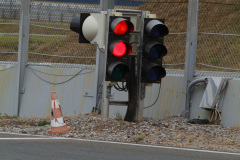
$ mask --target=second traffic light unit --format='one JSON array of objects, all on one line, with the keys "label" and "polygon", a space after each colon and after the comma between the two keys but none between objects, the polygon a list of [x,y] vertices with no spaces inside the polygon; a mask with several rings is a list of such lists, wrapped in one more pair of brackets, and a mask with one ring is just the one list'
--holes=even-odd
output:
[{"label": "second traffic light unit", "polygon": [[110,16],[109,22],[108,43],[107,56],[106,77],[106,81],[121,81],[123,82],[127,80],[127,76],[129,73],[129,68],[127,62],[127,56],[132,53],[132,46],[129,44],[130,34],[128,34],[134,31],[134,27],[129,17]]},{"label": "second traffic light unit", "polygon": [[143,41],[142,58],[141,79],[142,83],[161,83],[161,79],[165,77],[166,75],[166,71],[162,66],[162,62],[163,58],[167,53],[167,49],[163,44],[163,37],[167,35],[168,35],[169,31],[167,27],[163,24],[164,20],[160,19],[148,18],[144,18],[144,22]]}]

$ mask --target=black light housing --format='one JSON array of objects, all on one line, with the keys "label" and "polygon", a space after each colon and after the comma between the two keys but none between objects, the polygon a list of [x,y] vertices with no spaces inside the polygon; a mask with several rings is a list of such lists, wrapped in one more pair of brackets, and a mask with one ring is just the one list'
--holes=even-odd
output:
[{"label": "black light housing", "polygon": [[132,22],[130,21],[130,17],[129,17],[110,16],[109,23],[108,43],[107,58],[106,75],[105,80],[108,81],[117,81],[126,82],[127,80],[127,76],[130,70],[128,64],[128,57],[132,52],[132,47],[129,42],[130,38],[130,33],[134,31],[134,27]]},{"label": "black light housing", "polygon": [[161,79],[165,77],[166,75],[166,70],[162,67],[162,63],[163,57],[167,55],[167,49],[163,44],[163,37],[169,34],[169,30],[168,30],[167,26],[164,25],[164,20],[160,19],[149,18],[145,18],[144,21],[144,29],[143,40],[142,61],[142,66],[141,68],[142,72],[141,77],[141,81],[144,83],[161,83]]}]

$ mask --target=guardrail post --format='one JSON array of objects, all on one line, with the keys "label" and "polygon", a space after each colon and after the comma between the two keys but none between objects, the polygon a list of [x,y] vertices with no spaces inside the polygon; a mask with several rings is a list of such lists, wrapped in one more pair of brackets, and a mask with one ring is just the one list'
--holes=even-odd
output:
[{"label": "guardrail post", "polygon": [[183,115],[185,115],[186,109],[187,102],[186,98],[187,90],[189,83],[192,81],[195,74],[196,62],[197,43],[198,27],[198,14],[199,4],[199,0],[189,0],[188,13],[187,32],[186,46],[185,57],[185,62],[184,81],[184,93],[185,93],[183,97],[182,111]]},{"label": "guardrail post", "polygon": [[17,86],[17,116],[19,116],[20,108],[21,96],[24,92],[23,84],[24,80],[25,68],[27,64],[28,60],[28,53],[29,35],[30,16],[29,10],[30,12],[30,0],[21,0],[20,22],[19,27],[19,38],[18,55],[17,82],[18,83]]}]

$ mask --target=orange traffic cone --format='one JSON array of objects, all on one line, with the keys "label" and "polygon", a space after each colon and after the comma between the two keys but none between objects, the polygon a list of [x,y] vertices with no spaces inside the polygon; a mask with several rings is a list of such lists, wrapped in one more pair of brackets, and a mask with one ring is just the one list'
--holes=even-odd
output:
[{"label": "orange traffic cone", "polygon": [[70,127],[66,125],[65,121],[64,121],[61,109],[60,104],[59,102],[55,91],[52,91],[51,94],[51,101],[52,105],[51,116],[51,127],[49,131],[47,132],[50,134],[59,134],[66,133],[71,131],[71,128]]}]

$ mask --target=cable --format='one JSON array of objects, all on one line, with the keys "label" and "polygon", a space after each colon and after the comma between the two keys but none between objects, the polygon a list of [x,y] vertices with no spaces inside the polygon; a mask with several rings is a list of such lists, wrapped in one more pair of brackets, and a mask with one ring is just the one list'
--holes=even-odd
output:
[{"label": "cable", "polygon": [[[208,112],[210,112],[209,115],[209,122],[212,123],[217,121],[217,120],[219,116],[219,121],[221,121],[221,115],[217,108],[213,108],[215,109],[212,109]],[[218,125],[218,122],[217,123]]]},{"label": "cable", "polygon": [[198,119],[204,115],[207,111],[207,109],[204,113],[197,117],[196,118]]},{"label": "cable", "polygon": [[105,53],[105,51],[102,51],[99,47],[99,45],[97,45],[98,48],[101,53]]},{"label": "cable", "polygon": [[[73,75],[60,75],[48,73],[34,69],[34,68],[27,66],[29,68],[37,72],[38,72],[49,75],[58,76],[75,76],[75,74]],[[86,73],[82,73],[82,74],[86,74],[91,72],[85,72]],[[92,72],[94,71],[90,71]]]},{"label": "cable", "polygon": [[65,56],[55,55],[51,55],[47,54],[37,53],[29,52],[29,54],[39,55],[46,56],[58,57],[65,58],[80,58],[84,59],[84,58],[88,59],[92,59],[90,58],[94,59],[97,57],[86,57],[72,56]]},{"label": "cable", "polygon": [[[72,77],[65,81],[57,83],[50,82],[46,80],[45,80],[35,73],[33,69],[30,67],[28,67],[34,74],[36,76],[43,81],[49,84],[57,85],[66,83],[67,82],[71,80],[77,76],[81,74],[80,73],[84,70],[86,69],[84,69],[80,70],[77,74],[73,75]],[[89,73],[90,73],[90,72],[86,72]],[[92,72],[94,71],[90,71]],[[85,72],[84,74],[86,74]]]},{"label": "cable", "polygon": [[119,85],[119,84],[114,85],[114,88],[119,91],[123,91],[127,92],[128,90],[126,84],[125,86],[123,81],[122,83],[122,87],[120,86]]},{"label": "cable", "polygon": [[155,104],[158,100],[160,95],[161,85],[161,84],[160,82],[159,91],[157,97],[155,101],[152,105],[142,108],[144,109],[149,108],[155,105]]},{"label": "cable", "polygon": [[13,68],[17,67],[15,66],[14,66],[0,70],[0,72],[3,71]]},{"label": "cable", "polygon": [[214,68],[223,69],[227,70],[240,71],[240,69],[237,69],[227,68],[214,66],[201,63],[196,63],[199,65],[201,65]]}]

